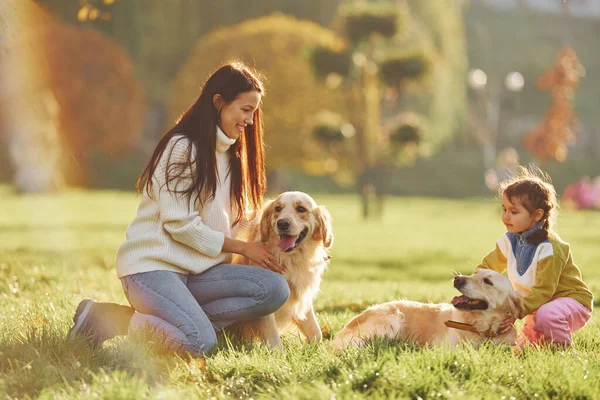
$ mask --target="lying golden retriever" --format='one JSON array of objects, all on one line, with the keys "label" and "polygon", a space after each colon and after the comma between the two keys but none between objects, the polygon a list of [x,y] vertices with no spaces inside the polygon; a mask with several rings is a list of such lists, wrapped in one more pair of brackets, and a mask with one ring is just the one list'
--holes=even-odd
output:
[{"label": "lying golden retriever", "polygon": [[[245,336],[251,338],[258,337],[272,347],[281,347],[280,335],[292,322],[296,325],[309,342],[321,342],[322,334],[313,309],[313,302],[318,292],[324,271],[329,261],[328,249],[333,245],[333,235],[330,215],[326,208],[317,204],[308,194],[301,192],[285,192],[265,205],[260,216],[260,223],[251,229],[248,240],[260,240],[266,243],[272,251],[278,263],[285,271],[283,275],[287,279],[290,289],[290,296],[287,302],[274,313],[253,321],[246,321],[239,324]],[[238,255],[232,262],[251,266],[251,261]]]},{"label": "lying golden retriever", "polygon": [[[337,351],[352,345],[361,345],[363,341],[377,335],[422,345],[436,345],[446,343],[455,347],[460,341],[471,341],[476,347],[488,338],[496,343],[516,344],[517,331],[514,327],[506,333],[497,333],[500,324],[508,314],[517,318],[522,307],[522,298],[514,290],[508,278],[497,272],[490,270],[478,270],[470,276],[455,276],[454,287],[463,294],[454,298],[451,304],[444,303],[438,304],[426,303],[404,300],[394,301],[372,306],[350,321],[335,337],[332,344]],[[445,326],[447,321],[455,321],[460,323],[458,328]]]}]

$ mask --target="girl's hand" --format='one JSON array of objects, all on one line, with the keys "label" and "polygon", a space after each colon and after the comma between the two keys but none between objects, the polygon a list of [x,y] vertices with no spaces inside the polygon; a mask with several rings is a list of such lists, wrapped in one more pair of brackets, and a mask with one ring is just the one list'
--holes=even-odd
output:
[{"label": "girl's hand", "polygon": [[516,320],[516,318],[512,316],[507,316],[501,323],[499,327],[498,334],[503,334],[509,332],[512,327],[514,327],[514,324]]},{"label": "girl's hand", "polygon": [[285,271],[277,264],[275,259],[272,253],[265,243],[258,241],[256,242],[247,242],[244,247],[244,250],[242,254],[254,262],[259,266],[281,274]]}]

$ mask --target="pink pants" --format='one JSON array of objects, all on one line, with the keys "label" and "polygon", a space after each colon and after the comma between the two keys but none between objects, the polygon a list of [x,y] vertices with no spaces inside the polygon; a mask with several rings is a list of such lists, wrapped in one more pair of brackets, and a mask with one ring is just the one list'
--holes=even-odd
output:
[{"label": "pink pants", "polygon": [[550,343],[572,346],[572,334],[582,328],[591,317],[591,311],[574,299],[566,297],[562,297],[553,300],[543,305],[534,313],[527,316],[524,323],[519,339],[519,343],[523,346],[529,343],[539,344]]}]

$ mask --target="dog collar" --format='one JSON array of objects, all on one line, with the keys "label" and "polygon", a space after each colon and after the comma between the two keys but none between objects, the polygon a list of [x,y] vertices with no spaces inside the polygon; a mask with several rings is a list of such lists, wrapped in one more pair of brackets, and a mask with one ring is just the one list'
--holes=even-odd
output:
[{"label": "dog collar", "polygon": [[492,338],[492,337],[496,337],[498,335],[490,330],[483,332],[478,331],[473,325],[465,323],[449,320],[444,322],[444,323],[447,327],[456,329],[461,330],[469,331],[477,333],[485,337]]}]

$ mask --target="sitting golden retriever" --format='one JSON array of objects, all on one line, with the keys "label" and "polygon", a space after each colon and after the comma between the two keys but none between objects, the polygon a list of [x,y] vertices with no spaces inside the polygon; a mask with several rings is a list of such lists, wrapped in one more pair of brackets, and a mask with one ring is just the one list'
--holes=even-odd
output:
[{"label": "sitting golden retriever", "polygon": [[[321,342],[322,334],[313,309],[313,302],[319,290],[322,275],[329,261],[328,249],[333,245],[333,235],[330,215],[326,208],[318,205],[308,194],[301,192],[285,192],[265,205],[260,216],[260,223],[252,228],[247,240],[260,240],[266,243],[272,251],[278,263],[285,271],[283,275],[287,279],[290,289],[290,296],[287,302],[274,313],[253,321],[247,321],[240,323],[244,336],[251,338],[258,337],[273,347],[281,347],[280,334],[293,322],[299,329],[309,342]],[[233,263],[252,265],[251,260],[237,255]]]},{"label": "sitting golden retriever", "polygon": [[[394,301],[372,306],[350,321],[335,337],[332,344],[337,351],[352,345],[359,345],[366,339],[376,336],[383,336],[420,345],[436,345],[446,343],[455,347],[460,341],[470,341],[476,346],[480,345],[484,340],[489,339],[496,343],[516,344],[517,331],[514,327],[506,333],[497,333],[500,324],[508,314],[517,318],[522,307],[522,298],[514,290],[508,278],[497,272],[490,270],[478,270],[470,276],[455,276],[454,287],[463,294],[454,298],[451,304],[444,303],[438,304],[426,303],[404,300]],[[454,321],[460,324],[447,323],[459,327],[450,327],[446,325],[447,321]]]}]

